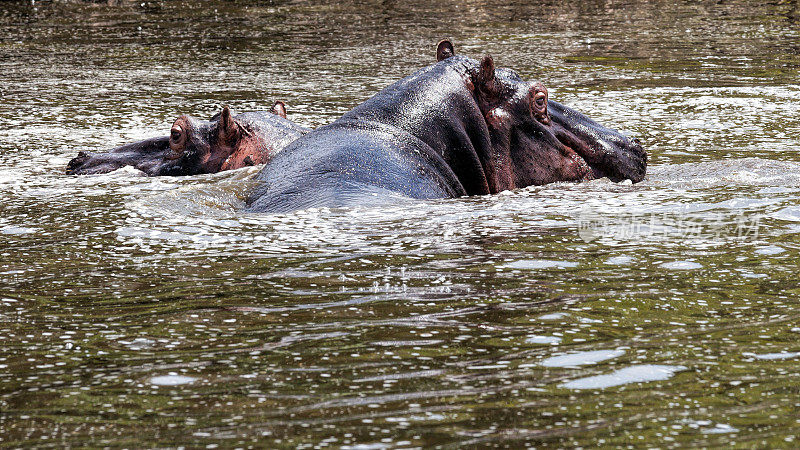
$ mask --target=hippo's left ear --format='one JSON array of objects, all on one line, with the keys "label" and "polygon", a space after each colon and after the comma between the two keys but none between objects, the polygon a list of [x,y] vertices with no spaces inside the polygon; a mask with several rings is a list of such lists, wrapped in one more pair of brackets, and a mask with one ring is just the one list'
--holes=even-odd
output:
[{"label": "hippo's left ear", "polygon": [[490,96],[493,96],[497,94],[499,90],[495,76],[495,68],[492,56],[487,54],[481,61],[477,74],[473,76],[473,81],[476,87],[480,88],[480,91]]},{"label": "hippo's left ear", "polygon": [[236,142],[239,138],[241,136],[248,133],[232,116],[231,112],[228,106],[224,106],[220,116],[218,129],[219,139],[232,144]]},{"label": "hippo's left ear", "polygon": [[228,142],[233,142],[238,138],[239,128],[232,116],[229,107],[225,105],[221,113],[219,124],[219,136],[221,140]]},{"label": "hippo's left ear", "polygon": [[437,44],[436,57],[437,55],[437,62],[444,60],[455,55],[454,47],[451,41],[447,39],[444,39]]},{"label": "hippo's left ear", "polygon": [[272,113],[277,115],[283,118],[287,118],[287,114],[286,107],[285,103],[281,101],[276,101],[271,110]]}]

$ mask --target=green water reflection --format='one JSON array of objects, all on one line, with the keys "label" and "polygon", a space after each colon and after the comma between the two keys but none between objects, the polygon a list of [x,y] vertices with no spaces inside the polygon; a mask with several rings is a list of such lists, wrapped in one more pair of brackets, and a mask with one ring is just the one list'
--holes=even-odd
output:
[{"label": "green water reflection", "polygon": [[[793,447],[800,428],[798,384],[800,183],[797,2],[404,2],[113,2],[109,3],[37,2],[0,4],[0,196],[0,444],[4,447],[295,447],[532,446],[688,446]],[[444,35],[453,38],[459,52],[476,57],[491,52],[499,64],[546,83],[553,98],[583,111],[600,122],[640,136],[651,153],[652,170],[640,186],[616,185],[603,181],[532,188],[490,197],[428,202],[353,211],[307,211],[285,216],[245,215],[238,210],[253,170],[189,178],[145,179],[126,174],[67,178],[61,170],[77,150],[98,150],[166,131],[178,114],[212,115],[225,103],[237,110],[266,109],[276,98],[288,102],[290,118],[310,127],[326,124],[393,81],[433,61],[433,45]],[[577,222],[586,208],[609,216],[623,228],[597,230],[596,240],[582,240]],[[542,365],[549,357],[576,354],[567,367]],[[617,386],[593,389],[587,382],[611,374]],[[599,349],[609,358],[590,361]]]}]

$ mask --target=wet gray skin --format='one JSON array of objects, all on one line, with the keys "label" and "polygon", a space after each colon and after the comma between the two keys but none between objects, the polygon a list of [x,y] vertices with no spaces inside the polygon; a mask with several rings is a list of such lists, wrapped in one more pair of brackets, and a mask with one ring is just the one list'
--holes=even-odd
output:
[{"label": "wet gray skin", "polygon": [[437,45],[437,62],[389,86],[336,121],[295,141],[257,176],[264,183],[248,198],[248,210],[256,212],[281,212],[314,207],[346,207],[386,202],[384,198],[399,195],[417,199],[450,198],[468,195],[493,194],[512,189],[561,181],[580,181],[608,176],[612,181],[630,180],[638,183],[645,175],[647,156],[639,142],[598,124],[577,111],[547,100],[547,91],[541,83],[528,83],[510,69],[496,69],[490,55],[479,61],[462,56],[455,56],[452,44],[446,40]]},{"label": "wet gray skin", "polygon": [[168,136],[155,137],[123,145],[107,152],[96,154],[82,151],[67,164],[66,173],[70,175],[84,175],[108,173],[126,166],[134,167],[149,176],[177,175],[192,175],[217,172],[266,163],[278,152],[291,142],[309,131],[286,119],[285,104],[277,102],[270,111],[244,112],[233,116],[226,105],[222,111],[206,121],[186,115],[180,116],[173,125]]}]

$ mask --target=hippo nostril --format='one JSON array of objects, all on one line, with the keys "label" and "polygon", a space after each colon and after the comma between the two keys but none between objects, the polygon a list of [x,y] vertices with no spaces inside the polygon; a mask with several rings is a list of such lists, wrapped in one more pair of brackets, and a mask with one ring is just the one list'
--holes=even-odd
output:
[{"label": "hippo nostril", "polygon": [[85,159],[80,157],[82,156],[80,154],[78,158],[74,158],[68,162],[66,169],[66,174],[69,175],[73,175],[82,164],[83,163]]},{"label": "hippo nostril", "polygon": [[634,146],[640,147],[643,145],[642,144],[639,138],[631,133],[623,131],[619,133],[625,138]]}]

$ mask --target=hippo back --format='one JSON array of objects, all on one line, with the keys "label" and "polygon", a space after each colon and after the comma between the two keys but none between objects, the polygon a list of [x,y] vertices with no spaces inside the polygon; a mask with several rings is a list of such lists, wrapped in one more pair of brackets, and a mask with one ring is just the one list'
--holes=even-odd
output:
[{"label": "hippo back", "polygon": [[339,122],[319,129],[295,141],[273,159],[257,176],[263,183],[251,193],[247,208],[251,211],[279,213],[315,207],[335,207],[375,205],[385,203],[388,197],[401,196],[424,199],[460,196],[458,181],[439,156],[430,151],[430,147],[409,134],[393,128],[374,123],[364,124]]}]

